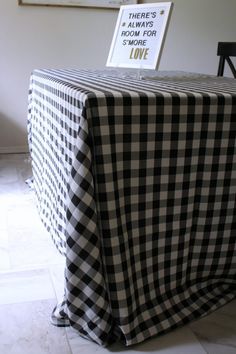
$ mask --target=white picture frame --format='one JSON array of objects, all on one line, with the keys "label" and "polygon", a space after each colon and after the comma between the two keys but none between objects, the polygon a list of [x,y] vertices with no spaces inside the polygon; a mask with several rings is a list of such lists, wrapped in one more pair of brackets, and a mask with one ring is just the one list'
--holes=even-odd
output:
[{"label": "white picture frame", "polygon": [[104,8],[112,8],[110,9],[120,8],[120,6],[130,4],[135,4],[138,2],[135,0],[18,0],[19,5],[33,5],[50,6],[54,6],[75,7],[83,7]]},{"label": "white picture frame", "polygon": [[121,6],[119,13],[107,61],[105,66],[112,67],[144,69],[153,69],[157,70],[160,60],[164,43],[173,6],[173,2],[162,2],[158,3],[152,3]]}]

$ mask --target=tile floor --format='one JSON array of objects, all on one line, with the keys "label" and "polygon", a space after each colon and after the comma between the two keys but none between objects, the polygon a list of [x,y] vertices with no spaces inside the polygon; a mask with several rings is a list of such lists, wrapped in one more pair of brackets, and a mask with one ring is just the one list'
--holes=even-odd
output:
[{"label": "tile floor", "polygon": [[0,155],[0,315],[0,354],[90,354],[94,353],[105,354],[117,353],[126,354],[138,354],[142,353],[165,354],[236,354],[236,301],[231,302],[214,313],[189,325],[164,336],[154,338],[134,347],[126,348],[120,344],[116,344],[108,348],[102,348],[81,338],[73,329],[58,328],[50,325],[50,314],[57,301],[61,299],[63,291],[63,277],[64,259],[57,251],[50,238],[42,226],[38,216],[35,204],[34,194],[23,181],[31,175],[31,168],[27,154],[16,155]]}]

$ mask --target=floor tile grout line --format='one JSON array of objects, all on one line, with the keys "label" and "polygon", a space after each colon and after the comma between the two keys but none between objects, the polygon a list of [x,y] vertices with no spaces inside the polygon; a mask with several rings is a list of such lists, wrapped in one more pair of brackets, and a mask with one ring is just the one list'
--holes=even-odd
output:
[{"label": "floor tile grout line", "polygon": [[61,263],[56,262],[54,263],[46,263],[36,264],[31,266],[31,265],[19,268],[20,267],[14,268],[16,267],[10,267],[10,269],[4,270],[0,270],[0,275],[1,275],[6,273],[11,274],[9,273],[22,272],[34,270],[38,270],[45,269],[52,266],[58,266],[63,264]]}]

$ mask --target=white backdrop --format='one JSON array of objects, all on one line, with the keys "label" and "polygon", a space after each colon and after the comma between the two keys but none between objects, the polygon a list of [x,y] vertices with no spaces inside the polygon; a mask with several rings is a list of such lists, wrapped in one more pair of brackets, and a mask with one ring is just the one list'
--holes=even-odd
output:
[{"label": "white backdrop", "polygon": [[[35,68],[55,67],[104,68],[106,62],[118,14],[118,10],[112,10],[26,6],[18,6],[18,0],[1,0],[0,9],[0,43],[1,47],[0,66],[0,152],[6,152],[23,151],[27,149],[27,133],[26,129],[27,115],[27,98],[30,72]],[[216,56],[217,41],[236,41],[236,24],[235,20],[236,8],[236,0],[173,0],[174,7],[159,70],[183,70],[213,74],[216,73],[218,60]],[[141,1],[147,3],[156,1]]]}]

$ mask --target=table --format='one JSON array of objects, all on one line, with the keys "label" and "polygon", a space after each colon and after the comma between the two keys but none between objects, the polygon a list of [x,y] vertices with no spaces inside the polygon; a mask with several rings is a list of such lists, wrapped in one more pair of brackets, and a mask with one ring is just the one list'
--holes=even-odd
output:
[{"label": "table", "polygon": [[101,345],[106,345],[118,339],[128,345],[138,343],[152,336],[162,334],[217,309],[235,297],[236,281],[236,80],[203,75],[166,73],[147,76],[140,80],[134,76],[107,70],[43,69],[34,71],[31,76],[29,99],[28,133],[36,195],[39,213],[57,248],[66,258],[65,281],[65,297],[52,313],[52,322],[57,325],[71,325],[83,336]]}]

